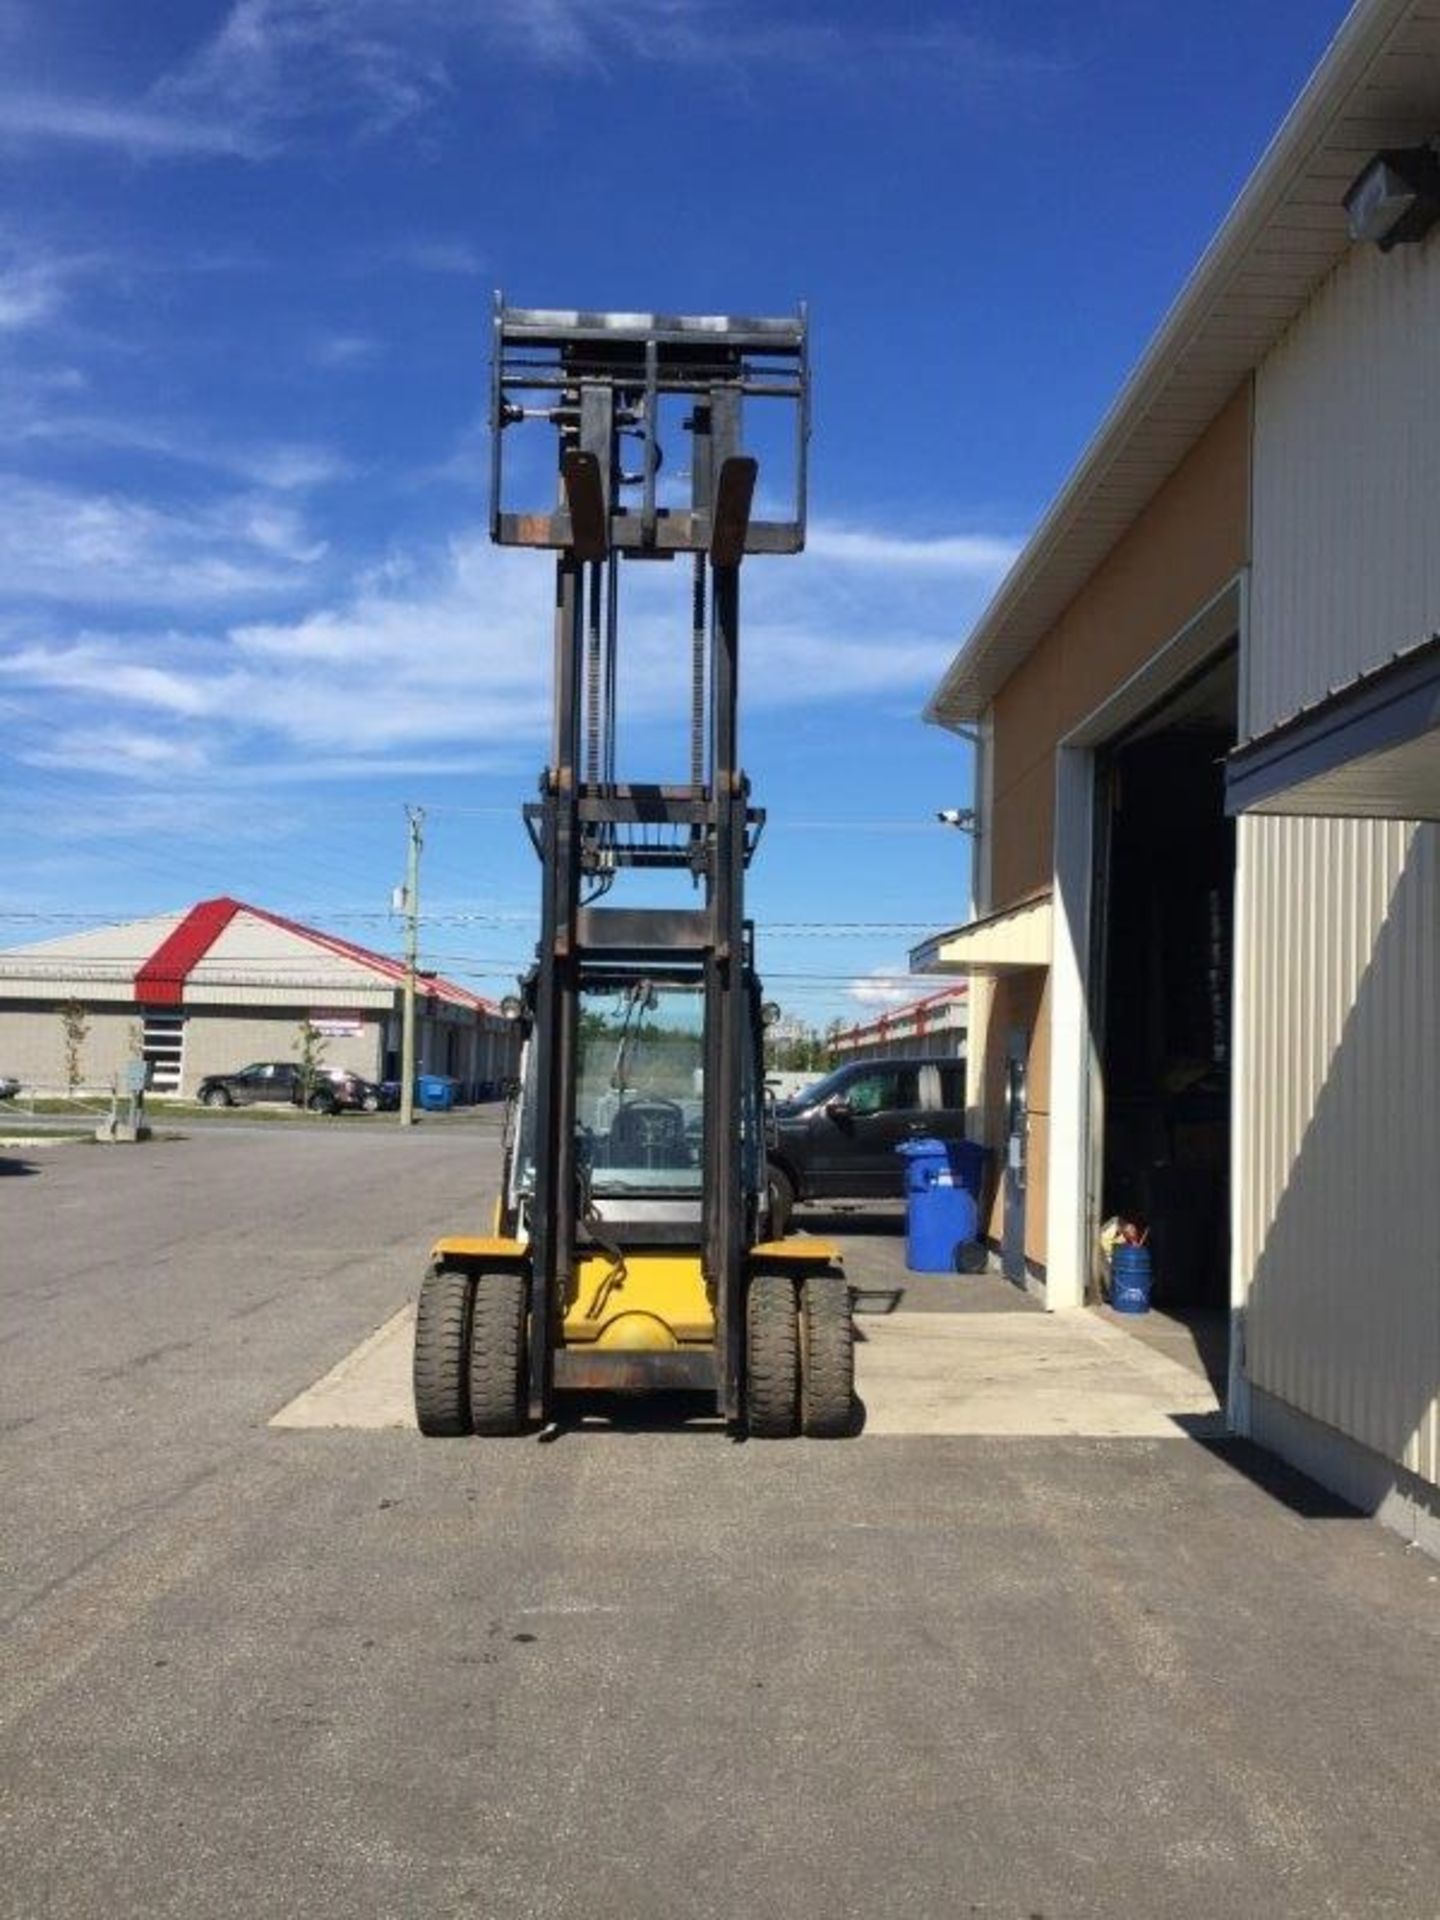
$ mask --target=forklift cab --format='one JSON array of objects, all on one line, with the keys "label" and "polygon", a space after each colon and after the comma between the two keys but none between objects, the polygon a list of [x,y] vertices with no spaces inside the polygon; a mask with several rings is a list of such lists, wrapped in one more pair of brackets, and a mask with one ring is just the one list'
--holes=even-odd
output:
[{"label": "forklift cab", "polygon": [[[575,1111],[575,1229],[577,1246],[617,1242],[623,1246],[695,1244],[701,1231],[705,1168],[705,990],[700,970],[643,965],[582,971],[578,997]],[[750,1240],[759,1237],[766,1194],[763,1092],[757,1068],[759,1053],[758,987],[754,983],[746,1001],[754,1013],[743,1054],[740,1131],[742,1191]],[[519,1096],[505,1176],[507,1227],[521,1239],[529,1239],[529,1208],[536,1189],[536,1053],[527,1036],[522,1056]]]}]

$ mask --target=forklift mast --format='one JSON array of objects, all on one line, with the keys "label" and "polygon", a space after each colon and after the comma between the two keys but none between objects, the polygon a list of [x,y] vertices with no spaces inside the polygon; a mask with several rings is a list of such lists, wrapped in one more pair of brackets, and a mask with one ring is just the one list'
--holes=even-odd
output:
[{"label": "forklift mast", "polygon": [[[682,969],[703,986],[703,1096],[700,1249],[704,1280],[715,1310],[714,1377],[720,1411],[733,1422],[742,1416],[745,1321],[743,1265],[758,1222],[758,1197],[746,1189],[742,1159],[747,1084],[759,1100],[758,1075],[747,1071],[746,1047],[758,1047],[758,991],[743,903],[743,876],[764,825],[738,761],[740,569],[747,554],[795,554],[804,546],[809,389],[806,316],[764,319],[509,308],[497,294],[493,316],[491,534],[496,543],[554,551],[554,721],[550,757],[525,820],[542,865],[541,929],[529,992],[534,1184],[528,1207],[531,1328],[553,1330],[576,1262],[583,1168],[577,1166],[576,1099],[582,981]],[[626,566],[690,556],[675,619],[675,646],[689,661],[689,779],[682,785],[627,781],[618,767],[617,706]],[[743,449],[746,406],[764,407],[765,448],[787,449],[794,494],[782,518],[755,517],[758,460]],[[557,477],[537,507],[511,505],[516,431],[539,423],[553,434]],[[697,901],[689,908],[612,904],[628,870],[689,874]],[[555,1337],[530,1337],[526,1396],[531,1419],[543,1418],[566,1357]],[[618,1221],[603,1231],[622,1242],[665,1240],[664,1222],[639,1227]]]}]

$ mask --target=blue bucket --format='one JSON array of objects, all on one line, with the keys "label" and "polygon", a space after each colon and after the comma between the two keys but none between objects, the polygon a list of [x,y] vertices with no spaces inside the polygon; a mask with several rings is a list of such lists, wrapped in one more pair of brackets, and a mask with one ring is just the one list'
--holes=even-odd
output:
[{"label": "blue bucket", "polygon": [[1111,1259],[1111,1289],[1110,1302],[1116,1313],[1141,1314],[1150,1311],[1153,1274],[1150,1249],[1146,1246],[1121,1243],[1114,1248]]}]

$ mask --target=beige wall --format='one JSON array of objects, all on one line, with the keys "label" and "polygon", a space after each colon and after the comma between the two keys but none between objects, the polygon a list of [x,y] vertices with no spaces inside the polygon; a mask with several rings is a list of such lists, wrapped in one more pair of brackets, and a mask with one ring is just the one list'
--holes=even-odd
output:
[{"label": "beige wall", "polygon": [[[25,1086],[64,1090],[67,1077],[65,1041],[57,1002],[41,1009],[0,1002],[0,1074],[19,1078]],[[125,1060],[133,1056],[136,1015],[134,1007],[88,1007],[88,1029],[79,1054],[81,1085],[108,1088]]]},{"label": "beige wall", "polygon": [[1052,878],[1056,744],[1232,579],[1247,560],[1250,387],[1245,383],[1032,654],[1001,689],[993,705],[992,905],[998,908],[1050,882]]}]

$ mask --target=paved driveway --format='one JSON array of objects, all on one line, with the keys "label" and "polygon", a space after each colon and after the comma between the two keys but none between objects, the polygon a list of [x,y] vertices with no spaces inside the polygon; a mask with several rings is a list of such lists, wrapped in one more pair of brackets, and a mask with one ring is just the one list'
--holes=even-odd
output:
[{"label": "paved driveway", "polygon": [[[403,1429],[281,1429],[269,1424],[405,1306],[428,1235],[482,1218],[494,1141],[483,1129],[349,1130],[252,1130],[145,1148],[38,1147],[1,1186],[5,1649],[0,1656],[1,1913],[17,1916],[585,1916],[1008,1916],[1436,1916],[1440,1868],[1433,1737],[1440,1720],[1440,1569],[1253,1454],[1188,1437],[1108,1438],[866,1431],[856,1442],[742,1445],[669,1414],[515,1443],[426,1443]],[[1008,1297],[974,1323],[1055,1326]],[[963,1314],[939,1314],[936,1337],[961,1364]]]}]

